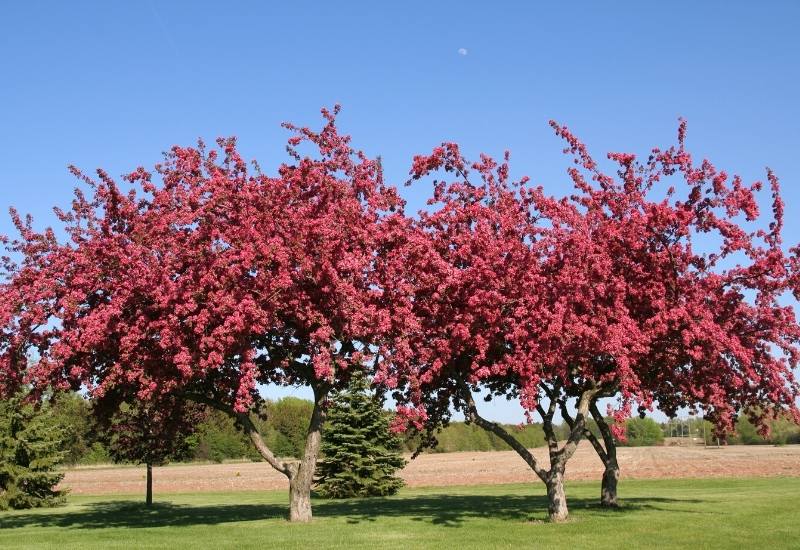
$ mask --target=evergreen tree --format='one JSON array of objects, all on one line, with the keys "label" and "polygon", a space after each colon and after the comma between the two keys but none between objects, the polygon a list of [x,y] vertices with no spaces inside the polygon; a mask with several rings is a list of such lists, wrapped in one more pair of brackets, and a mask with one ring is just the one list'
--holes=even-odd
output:
[{"label": "evergreen tree", "polygon": [[63,472],[56,471],[56,467],[63,461],[65,453],[60,450],[64,443],[62,431],[55,426],[49,404],[45,403],[38,408],[23,401],[24,396],[20,394],[0,402],[0,510],[10,509],[20,509],[58,505],[64,503],[66,491],[53,489],[64,477]]},{"label": "evergreen tree", "polygon": [[322,496],[330,498],[344,498],[360,496],[383,496],[396,493],[403,484],[403,480],[393,475],[406,464],[400,452],[401,439],[389,430],[389,419],[382,407],[382,399],[368,394],[368,380],[360,373],[353,377],[347,390],[333,393],[321,449],[323,457],[317,468],[317,489]]}]

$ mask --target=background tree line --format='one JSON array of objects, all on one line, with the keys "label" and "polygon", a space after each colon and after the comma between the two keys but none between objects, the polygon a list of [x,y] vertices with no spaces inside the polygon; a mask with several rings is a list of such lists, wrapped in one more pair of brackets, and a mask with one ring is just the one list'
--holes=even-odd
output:
[{"label": "background tree line", "polygon": [[[62,433],[65,454],[64,463],[68,465],[109,463],[113,461],[108,444],[108,435],[96,422],[92,414],[92,403],[77,393],[62,394],[53,404],[49,421],[53,423],[53,428]],[[186,436],[188,451],[185,455],[189,460],[217,462],[233,459],[261,460],[260,456],[249,441],[247,435],[240,430],[230,416],[209,408],[193,434]],[[276,401],[266,401],[260,418],[254,420],[267,441],[279,456],[297,457],[301,454],[312,406],[311,402],[293,397],[286,397]]]},{"label": "background tree line", "polygon": [[[113,461],[102,431],[97,428],[91,413],[91,402],[76,393],[61,395],[46,422],[52,422],[55,428],[64,434],[65,465],[109,463]],[[241,459],[258,461],[261,457],[253,448],[246,434],[237,428],[230,416],[210,409],[191,436],[187,437],[188,452],[186,456],[190,460],[216,462]],[[286,397],[275,401],[266,401],[262,417],[256,420],[265,439],[278,456],[300,458],[312,407],[311,401],[292,397]],[[426,452],[441,453],[468,451],[492,451],[509,450],[508,445],[495,435],[472,424],[461,422],[452,422],[437,434],[438,445]],[[658,423],[650,418],[631,418],[626,421],[626,441],[620,441],[620,446],[646,446],[663,444],[665,437],[687,435],[685,425],[694,437],[703,437],[703,419],[691,419],[680,428]],[[736,433],[727,438],[727,444],[800,444],[800,428],[787,419],[772,420],[771,435],[767,438],[761,436],[746,418],[742,417],[738,420]],[[506,425],[527,448],[546,446],[545,436],[540,423],[518,426]],[[408,432],[401,437],[401,449],[406,452],[413,452],[420,442],[417,437]],[[711,423],[706,423],[705,436],[708,444],[716,444]],[[570,427],[562,423],[556,427],[559,438],[566,439]],[[595,435],[600,433],[594,420],[588,420],[588,427]]]}]

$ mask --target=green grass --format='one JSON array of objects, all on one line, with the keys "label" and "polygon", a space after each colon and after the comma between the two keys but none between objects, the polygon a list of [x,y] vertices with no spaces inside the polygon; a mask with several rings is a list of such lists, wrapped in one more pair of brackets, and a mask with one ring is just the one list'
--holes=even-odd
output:
[{"label": "green grass", "polygon": [[546,524],[546,503],[540,483],[403,490],[397,497],[339,501],[314,500],[315,520],[306,526],[285,521],[287,494],[283,492],[255,492],[155,495],[159,503],[147,510],[135,496],[71,497],[67,506],[61,508],[0,513],[0,548],[197,548],[456,548],[701,548],[800,548],[800,478],[768,478],[758,479],[623,481],[621,485],[622,508],[616,512],[597,508],[597,483],[571,483],[567,488],[572,521],[562,525]]}]

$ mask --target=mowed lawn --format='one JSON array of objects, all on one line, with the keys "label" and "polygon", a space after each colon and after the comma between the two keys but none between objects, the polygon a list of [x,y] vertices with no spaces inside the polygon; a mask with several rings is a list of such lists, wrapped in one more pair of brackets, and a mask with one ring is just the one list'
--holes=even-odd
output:
[{"label": "mowed lawn", "polygon": [[546,501],[540,484],[525,484],[409,489],[394,497],[338,501],[314,500],[315,521],[305,526],[286,522],[286,492],[256,492],[156,495],[158,503],[148,510],[133,496],[71,497],[66,507],[31,511],[0,512],[0,548],[240,548],[515,548],[800,548],[800,478],[761,478],[639,481],[622,481],[620,489],[623,505],[619,511],[606,511],[596,506],[598,483],[578,482],[568,484],[572,522],[559,525],[546,523]]}]

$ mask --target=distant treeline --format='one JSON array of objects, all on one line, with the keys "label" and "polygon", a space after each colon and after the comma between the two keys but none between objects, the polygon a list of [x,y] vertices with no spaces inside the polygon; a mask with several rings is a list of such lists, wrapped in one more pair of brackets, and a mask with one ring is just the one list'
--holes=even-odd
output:
[{"label": "distant treeline", "polygon": [[[91,403],[78,394],[64,394],[55,402],[53,418],[57,428],[64,431],[67,441],[67,464],[94,464],[112,462],[91,414]],[[266,442],[278,456],[297,457],[301,455],[312,407],[311,401],[290,397],[274,401],[266,401],[262,419],[255,420]],[[188,440],[194,460],[218,462],[232,459],[261,460],[247,436],[237,428],[230,416],[212,409],[196,431]],[[619,442],[623,446],[646,446],[663,444],[665,436],[682,436],[705,437],[709,444],[716,443],[711,425],[707,422],[704,433],[702,419],[693,419],[680,424],[660,424],[650,418],[630,418],[626,425],[627,442]],[[494,435],[472,424],[453,422],[437,434],[438,445],[427,452],[440,453],[470,451],[510,450],[508,445]],[[800,443],[800,428],[789,421],[781,419],[772,422],[772,435],[766,439],[760,436],[752,425],[744,418],[737,425],[737,433],[727,439],[728,444],[785,444]],[[520,426],[505,426],[528,448],[546,446],[542,425],[534,423]],[[417,448],[418,438],[409,434],[403,441],[403,450],[410,452]],[[556,429],[559,439],[566,439],[568,427],[563,423]],[[599,436],[596,424],[590,420],[589,428]]]},{"label": "distant treeline", "polygon": [[[463,422],[454,422],[437,434],[438,445],[428,452],[439,453],[471,451],[510,450],[509,446],[495,435],[484,430],[473,424],[467,424]],[[663,430],[657,423],[649,418],[642,419],[633,418],[628,420],[626,442],[619,442],[623,446],[645,446],[662,444],[664,438]],[[542,425],[537,423],[518,425],[503,425],[519,441],[529,448],[546,446],[546,441]],[[556,435],[561,440],[568,439],[569,427],[563,423],[556,426]],[[597,437],[601,437],[596,424],[593,420],[588,420],[588,427]],[[416,438],[408,438],[405,443],[407,450],[413,450],[416,446]]]},{"label": "distant treeline", "polygon": [[[112,461],[104,441],[103,433],[93,420],[90,402],[77,394],[61,394],[53,406],[55,427],[66,434],[67,448],[66,465],[108,463]],[[268,419],[255,419],[264,440],[277,455],[285,457],[299,456],[304,444],[312,406],[310,402],[302,399],[289,397],[276,401],[266,401],[262,417]],[[194,460],[218,462],[231,459],[242,459],[261,460],[247,436],[237,428],[230,416],[212,409],[208,411],[205,419],[194,433],[186,438],[190,448],[190,455]]]}]

